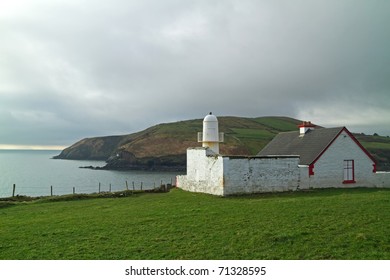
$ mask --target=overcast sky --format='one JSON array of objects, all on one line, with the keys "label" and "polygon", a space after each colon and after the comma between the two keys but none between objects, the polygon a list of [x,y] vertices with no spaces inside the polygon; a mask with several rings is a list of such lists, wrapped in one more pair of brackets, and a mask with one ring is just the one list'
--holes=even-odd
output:
[{"label": "overcast sky", "polygon": [[274,1],[246,0],[37,0],[0,0],[0,144],[37,145],[70,145],[84,137],[132,133],[159,123],[204,117],[211,110],[216,116],[287,116],[311,121],[324,126],[347,126],[352,132],[377,133],[390,136],[390,1],[296,0]]}]

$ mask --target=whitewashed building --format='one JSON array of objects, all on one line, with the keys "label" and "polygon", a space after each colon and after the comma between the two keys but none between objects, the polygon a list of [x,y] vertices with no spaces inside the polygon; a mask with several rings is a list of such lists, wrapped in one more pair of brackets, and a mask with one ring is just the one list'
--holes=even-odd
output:
[{"label": "whitewashed building", "polygon": [[327,128],[316,129],[310,122],[305,122],[299,126],[300,131],[279,133],[258,155],[271,155],[296,154],[300,156],[299,166],[300,170],[300,188],[318,188],[341,187],[353,186],[354,187],[371,187],[375,185],[374,180],[374,176],[376,172],[376,164],[374,159],[370,154],[345,127]]},{"label": "whitewashed building", "polygon": [[345,127],[331,128],[317,128],[308,121],[299,126],[299,131],[280,133],[256,156],[251,157],[227,156],[219,155],[219,144],[223,139],[223,135],[218,130],[218,119],[211,113],[203,119],[203,133],[198,135],[198,141],[203,143],[201,147],[187,149],[187,175],[177,176],[177,186],[188,191],[208,193],[221,196],[250,193],[293,191],[301,189],[339,187],[390,187],[390,173],[376,173],[376,163],[371,155]]}]

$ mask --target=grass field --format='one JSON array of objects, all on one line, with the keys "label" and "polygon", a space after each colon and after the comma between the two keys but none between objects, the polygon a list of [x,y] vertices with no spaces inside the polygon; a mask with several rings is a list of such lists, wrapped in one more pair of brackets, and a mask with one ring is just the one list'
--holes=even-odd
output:
[{"label": "grass field", "polygon": [[224,198],[175,190],[168,193],[140,194],[122,198],[103,198],[63,201],[40,200],[29,202],[19,202],[14,205],[2,203],[0,210],[0,259],[390,259],[390,189],[328,189],[314,191]]}]

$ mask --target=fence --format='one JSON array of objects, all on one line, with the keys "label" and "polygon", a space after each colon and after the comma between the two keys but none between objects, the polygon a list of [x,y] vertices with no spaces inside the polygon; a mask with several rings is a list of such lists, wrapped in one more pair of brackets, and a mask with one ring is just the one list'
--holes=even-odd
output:
[{"label": "fence", "polygon": [[[133,192],[138,191],[156,191],[167,192],[174,186],[172,177],[169,184],[161,180],[158,185],[154,181],[153,185],[147,185],[142,182],[129,181],[125,181],[123,186],[113,185],[112,183],[106,184],[98,183],[94,189],[89,187],[86,191],[86,188],[68,187],[68,193],[63,187],[55,189],[57,188],[55,186],[51,185],[46,188],[40,188],[37,194],[37,188],[33,188],[25,187],[18,188],[16,184],[13,184],[11,189],[12,197],[19,196],[33,196],[31,197],[49,196],[73,194],[81,194],[104,193],[108,193],[124,191],[129,191]],[[8,197],[11,195],[0,195],[0,197]],[[33,189],[36,192],[32,192]],[[32,195],[31,193],[36,193]],[[56,194],[56,190],[58,191]]]}]

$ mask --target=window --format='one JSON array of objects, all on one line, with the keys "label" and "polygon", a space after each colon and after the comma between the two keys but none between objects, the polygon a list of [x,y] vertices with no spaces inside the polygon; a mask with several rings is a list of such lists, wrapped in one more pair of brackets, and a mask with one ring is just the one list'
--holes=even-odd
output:
[{"label": "window", "polygon": [[344,160],[344,179],[343,183],[346,184],[351,183],[355,183],[354,172],[354,160]]}]

